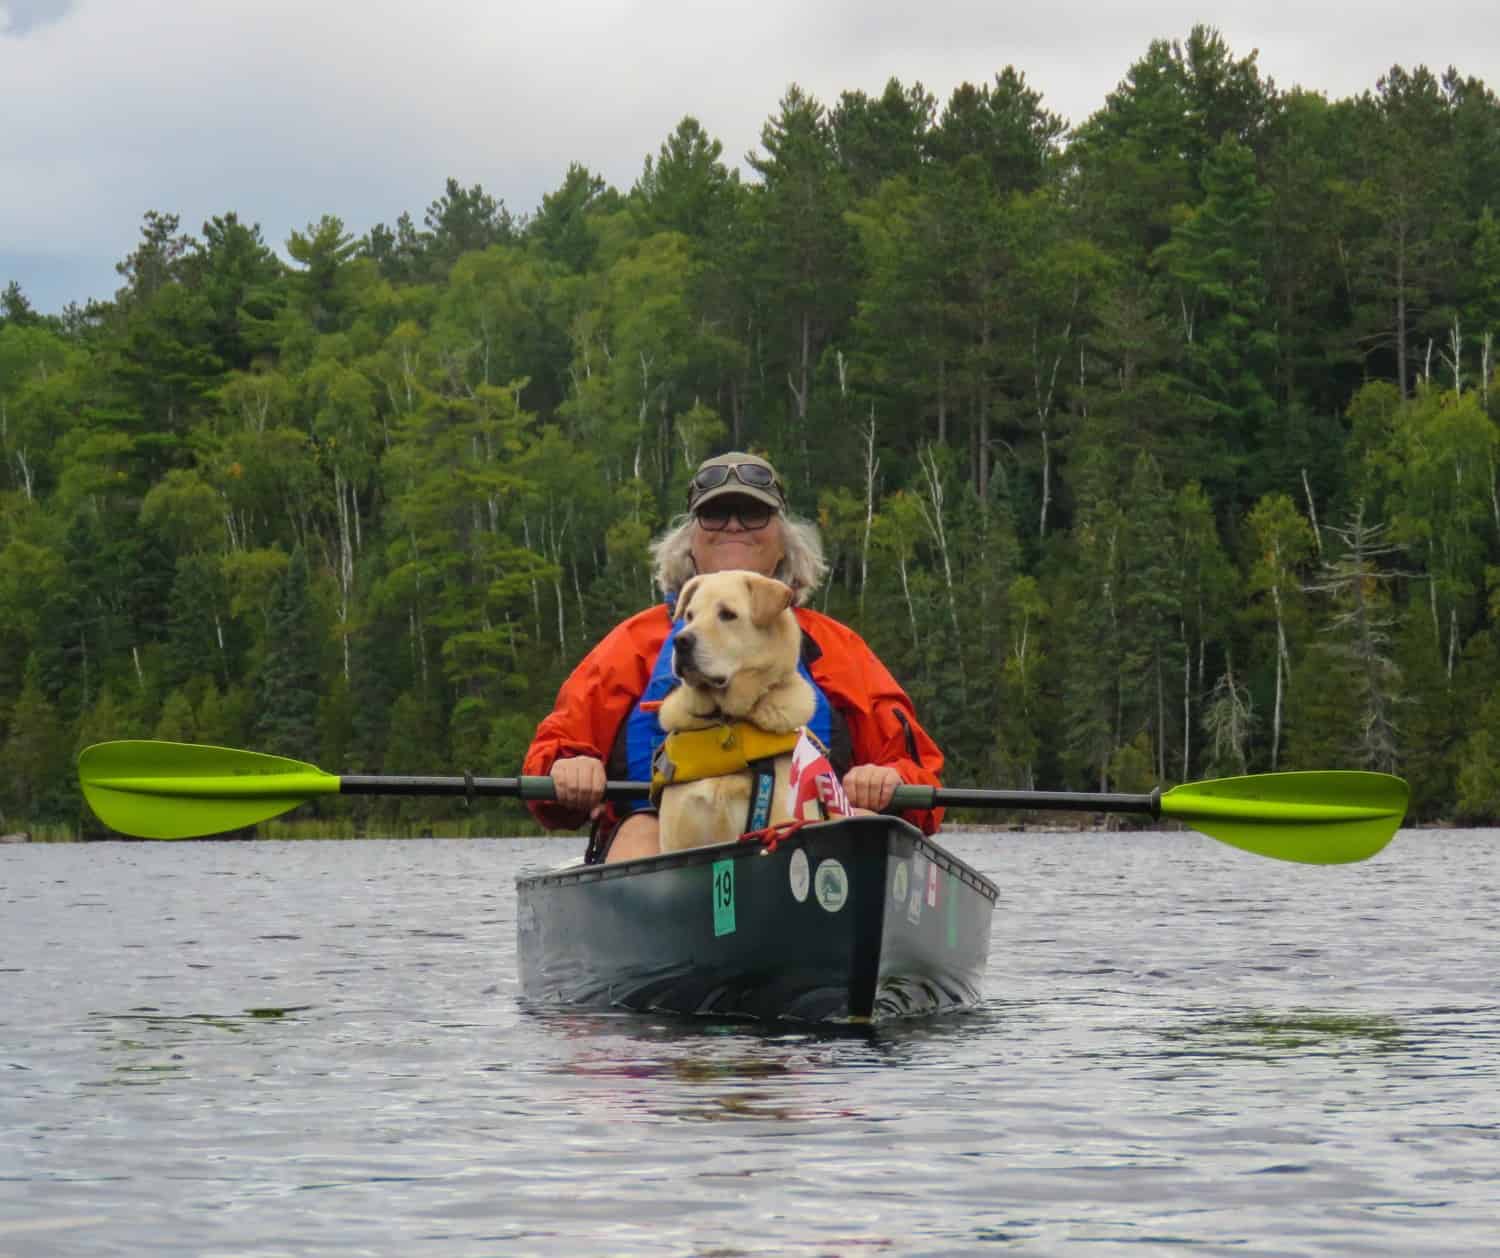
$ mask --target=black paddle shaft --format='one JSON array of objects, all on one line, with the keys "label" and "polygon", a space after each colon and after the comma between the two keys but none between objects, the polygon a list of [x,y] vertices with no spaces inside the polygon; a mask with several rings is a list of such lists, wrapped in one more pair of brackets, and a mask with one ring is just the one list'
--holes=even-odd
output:
[{"label": "black paddle shaft", "polygon": [[962,788],[938,788],[916,785],[897,786],[891,807],[896,810],[948,807],[986,808],[1001,810],[1110,812],[1143,814],[1160,818],[1160,790],[1141,795],[1079,792],[1013,791]]},{"label": "black paddle shaft", "polygon": [[[941,788],[905,784],[898,787],[890,806],[893,811],[930,809],[936,807],[986,808],[1000,810],[1136,813],[1160,818],[1160,790],[1141,795],[1080,792],[1011,791],[962,788]],[[461,777],[341,776],[340,794],[387,794],[472,797],[493,796],[548,801],[556,798],[552,781],[547,775],[500,778],[475,777],[467,774]],[[612,780],[606,783],[606,797],[615,800],[637,798],[649,793],[649,783]]]},{"label": "black paddle shaft", "polygon": [[[526,800],[550,801],[556,798],[552,778],[545,776],[529,776],[502,778],[477,777],[466,774],[460,777],[348,775],[339,777],[339,793],[346,795],[395,794],[415,796],[511,797]],[[644,782],[612,781],[606,783],[605,797],[612,799],[638,798],[649,793],[649,784]]]}]

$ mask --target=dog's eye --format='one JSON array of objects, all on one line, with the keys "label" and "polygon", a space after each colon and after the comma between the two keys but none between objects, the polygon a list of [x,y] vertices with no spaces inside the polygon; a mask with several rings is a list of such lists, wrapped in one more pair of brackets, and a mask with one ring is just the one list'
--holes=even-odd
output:
[{"label": "dog's eye", "polygon": [[726,622],[735,620],[738,618],[735,612],[728,608],[720,608],[718,614],[719,619]]}]

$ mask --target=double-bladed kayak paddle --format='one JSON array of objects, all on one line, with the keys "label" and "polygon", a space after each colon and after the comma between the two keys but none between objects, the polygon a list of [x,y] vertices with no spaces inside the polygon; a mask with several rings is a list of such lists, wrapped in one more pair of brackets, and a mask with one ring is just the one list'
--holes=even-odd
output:
[{"label": "double-bladed kayak paddle", "polygon": [[[249,827],[319,796],[367,794],[490,797],[548,800],[554,797],[551,777],[424,777],[336,775],[297,760],[250,751],[161,741],[127,740],[92,745],[79,755],[79,780],[87,802],[103,823],[123,834],[156,840],[200,837]],[[940,807],[988,808],[1013,811],[1080,811],[1136,814],[1176,820],[1213,838],[1255,854],[1283,860],[1320,864],[1355,862],[1371,857],[1388,843],[1405,817],[1409,788],[1399,777],[1365,771],[1316,771],[1253,775],[1198,782],[1141,795],[1079,792],[1005,791],[904,785],[897,788],[891,811]],[[638,798],[649,791],[645,782],[609,782],[605,792],[611,799]]]}]

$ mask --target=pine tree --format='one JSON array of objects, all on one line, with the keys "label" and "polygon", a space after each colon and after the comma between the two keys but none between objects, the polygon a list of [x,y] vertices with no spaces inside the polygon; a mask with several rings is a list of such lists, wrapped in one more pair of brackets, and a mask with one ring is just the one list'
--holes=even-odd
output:
[{"label": "pine tree", "polygon": [[267,639],[258,674],[256,732],[263,751],[312,762],[318,754],[319,733],[320,651],[305,552],[299,547],[294,550],[270,610]]},{"label": "pine tree", "polygon": [[6,826],[24,828],[37,823],[62,821],[68,814],[69,796],[77,796],[68,767],[67,735],[56,708],[42,690],[35,667],[29,667],[23,688],[7,722],[9,735],[0,746],[0,760],[7,768],[0,776],[0,817]]},{"label": "pine tree", "polygon": [[222,579],[216,560],[204,554],[188,554],[179,559],[168,606],[167,642],[163,665],[163,684],[174,689],[197,677],[226,680],[226,665],[220,643],[221,628],[219,610],[223,597]]},{"label": "pine tree", "polygon": [[1223,499],[1235,493],[1246,503],[1255,496],[1251,455],[1262,448],[1264,430],[1275,408],[1269,381],[1276,357],[1261,262],[1270,194],[1258,184],[1254,153],[1231,136],[1210,154],[1202,175],[1206,195],[1157,254],[1174,288],[1186,383],[1207,401],[1212,419],[1199,476]]}]

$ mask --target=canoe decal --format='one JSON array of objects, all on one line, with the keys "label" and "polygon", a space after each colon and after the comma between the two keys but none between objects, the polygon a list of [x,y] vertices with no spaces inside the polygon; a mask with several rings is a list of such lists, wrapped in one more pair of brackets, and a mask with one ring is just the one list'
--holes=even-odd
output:
[{"label": "canoe decal", "polygon": [[735,913],[735,887],[734,860],[728,859],[715,861],[712,867],[712,887],[714,933],[717,938],[736,931]]},{"label": "canoe decal", "polygon": [[804,903],[809,893],[811,881],[808,858],[805,850],[800,848],[793,852],[789,862],[788,875],[792,894],[797,903]]},{"label": "canoe decal", "polygon": [[892,898],[895,903],[904,905],[907,897],[909,874],[907,862],[903,860],[895,863],[895,868],[892,880]]},{"label": "canoe decal", "polygon": [[814,892],[818,902],[825,910],[831,913],[840,911],[847,901],[849,888],[848,876],[842,864],[836,859],[829,858],[823,861],[817,867],[814,883]]}]

